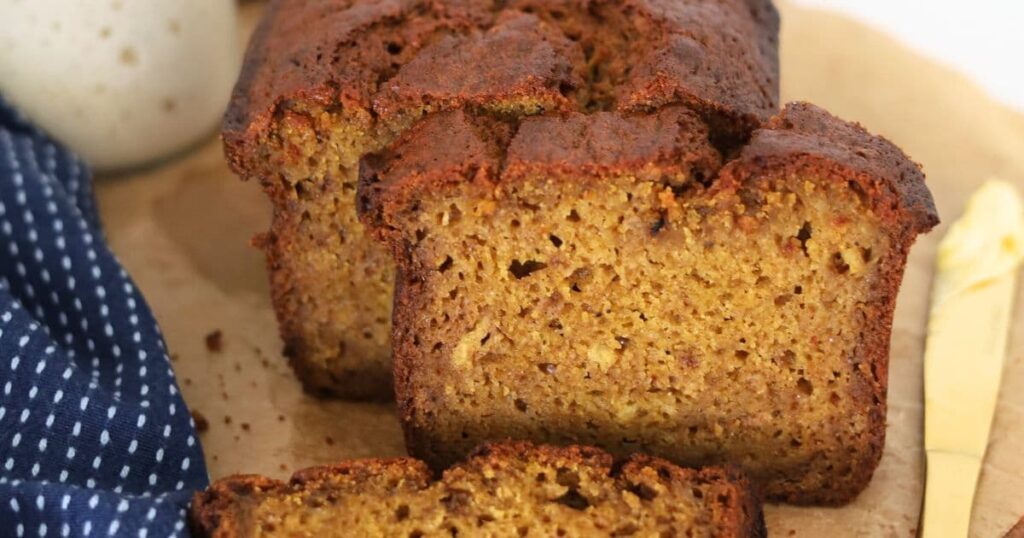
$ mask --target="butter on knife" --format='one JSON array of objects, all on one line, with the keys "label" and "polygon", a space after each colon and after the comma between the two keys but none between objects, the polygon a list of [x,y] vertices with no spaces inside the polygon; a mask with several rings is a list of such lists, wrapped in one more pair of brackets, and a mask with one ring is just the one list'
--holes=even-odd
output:
[{"label": "butter on knife", "polygon": [[967,537],[974,494],[988,439],[999,387],[1013,305],[1017,269],[1024,255],[1024,209],[1014,186],[992,179],[975,192],[968,202],[963,216],[953,224],[939,245],[924,363],[925,389],[925,445],[927,460],[927,479],[921,537]]}]

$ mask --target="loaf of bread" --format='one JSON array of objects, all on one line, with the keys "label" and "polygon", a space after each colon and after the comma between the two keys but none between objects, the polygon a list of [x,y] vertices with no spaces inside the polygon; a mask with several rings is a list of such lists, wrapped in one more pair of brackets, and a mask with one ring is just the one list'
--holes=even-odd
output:
[{"label": "loaf of bread", "polygon": [[715,148],[716,130],[686,108],[671,106],[647,113],[602,112],[526,118],[520,122],[453,111],[421,121],[384,152],[365,158],[359,188],[360,211],[373,233],[390,245],[399,267],[394,316],[396,393],[411,453],[438,468],[457,460],[482,441],[512,437],[542,442],[596,445],[619,455],[643,451],[690,467],[728,461],[744,468],[773,501],[834,504],[848,501],[866,486],[882,453],[885,431],[888,350],[893,310],[907,254],[915,237],[938,223],[934,205],[919,168],[892,144],[809,104],[790,104],[729,159]]},{"label": "loaf of bread", "polygon": [[271,229],[256,241],[266,251],[273,298],[287,355],[308,390],[351,398],[378,398],[391,396],[389,325],[394,269],[387,252],[365,237],[353,203],[359,159],[366,153],[381,150],[419,117],[449,109],[471,109],[509,118],[554,111],[577,112],[648,109],[683,102],[717,127],[715,144],[724,147],[742,139],[777,107],[777,47],[778,17],[769,0],[445,0],[273,0],[252,41],[223,126],[226,155],[237,174],[260,181],[275,207]]},{"label": "loaf of bread", "polygon": [[410,458],[364,460],[298,471],[288,483],[251,475],[226,478],[195,495],[189,517],[196,536],[223,538],[267,536],[358,536],[362,537],[619,536],[765,537],[760,505],[745,478],[737,472],[715,468],[696,470],[681,468],[659,459],[638,455],[616,463],[606,452],[584,447],[547,447],[516,443],[485,446],[465,462],[447,470],[436,482],[422,462]]}]

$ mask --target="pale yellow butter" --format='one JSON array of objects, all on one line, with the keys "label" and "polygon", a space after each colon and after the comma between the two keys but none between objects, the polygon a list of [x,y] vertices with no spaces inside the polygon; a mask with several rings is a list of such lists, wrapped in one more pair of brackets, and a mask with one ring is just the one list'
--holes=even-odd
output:
[{"label": "pale yellow butter", "polygon": [[998,393],[1012,311],[1017,269],[1024,255],[1024,209],[1016,189],[1007,183],[993,180],[988,182],[972,195],[961,218],[953,224],[939,246],[925,354],[925,445],[927,456],[927,487],[922,527],[922,538],[967,537],[974,493],[986,447]]},{"label": "pale yellow butter", "polygon": [[990,180],[975,192],[967,203],[963,216],[951,226],[939,246],[936,265],[937,272],[932,304],[933,311],[939,307],[951,296],[1015,270],[1024,256],[1024,210],[1019,196],[1013,186],[1003,181]]}]

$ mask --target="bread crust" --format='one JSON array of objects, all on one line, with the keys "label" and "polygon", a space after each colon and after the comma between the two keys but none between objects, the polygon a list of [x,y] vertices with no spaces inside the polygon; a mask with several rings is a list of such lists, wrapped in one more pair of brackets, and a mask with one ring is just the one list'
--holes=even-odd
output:
[{"label": "bread crust", "polygon": [[336,464],[307,468],[295,472],[287,483],[254,474],[231,475],[215,482],[205,490],[196,492],[193,496],[189,513],[189,523],[192,534],[214,538],[229,538],[244,535],[247,514],[251,499],[257,496],[283,494],[305,485],[333,478],[357,484],[382,475],[396,475],[415,484],[418,489],[425,488],[431,479],[431,473],[423,462],[410,458],[374,458],[341,462]]},{"label": "bread crust", "polygon": [[[331,0],[317,3],[308,0],[272,0],[252,39],[221,129],[228,159],[235,171],[246,178],[259,170],[257,143],[269,128],[277,108],[286,101],[307,100],[327,105],[378,109],[386,114],[394,100],[392,85],[401,97],[430,96],[440,77],[431,72],[437,64],[410,62],[411,71],[404,72],[359,46],[350,46],[379,25],[405,29],[411,27],[410,41],[425,40],[436,30],[456,35],[495,24],[495,19],[534,6],[530,0],[509,1],[503,10],[494,10],[491,2],[480,0],[448,0],[442,3],[423,0]],[[770,0],[616,0],[608,3],[645,23],[645,40],[652,43],[639,59],[619,105],[622,110],[650,109],[679,101],[709,113],[731,118],[740,131],[749,130],[771,115],[778,106],[778,13]],[[486,48],[450,67],[458,74],[476,68],[487,69],[494,59],[495,48]],[[506,92],[509,74],[504,71],[492,77],[480,77],[475,83],[491,85],[476,91],[479,95],[499,96]],[[530,57],[515,69],[535,77],[552,69],[539,57]],[[568,12],[588,10],[595,0],[560,0],[551,2]],[[579,84],[566,72],[550,79],[558,83]],[[751,36],[748,40],[727,40],[728,35]],[[467,88],[449,88],[466,97]],[[430,15],[431,23],[421,22],[425,15]]]},{"label": "bread crust", "polygon": [[[609,477],[629,476],[643,468],[654,468],[664,480],[681,484],[714,483],[728,486],[728,498],[724,504],[715,506],[716,515],[732,532],[730,536],[757,538],[767,536],[759,495],[747,478],[737,469],[729,467],[712,467],[700,469],[681,468],[665,460],[644,455],[636,455],[617,461],[611,455],[597,448],[575,445],[566,446],[538,445],[522,441],[503,441],[484,444],[453,468],[454,472],[477,473],[488,467],[511,461],[533,461],[541,463],[565,463],[596,468]],[[250,474],[229,476],[213,483],[205,490],[194,494],[189,513],[189,524],[194,535],[215,538],[231,538],[243,535],[249,515],[246,508],[261,496],[283,495],[328,481],[342,481],[356,486],[380,475],[392,475],[410,482],[414,489],[425,490],[435,479],[423,462],[412,458],[368,458],[299,470],[286,482]]]},{"label": "bread crust", "polygon": [[[456,183],[470,182],[486,190],[500,182],[519,181],[537,173],[570,181],[580,174],[596,177],[625,172],[635,173],[656,167],[658,174],[711,178],[721,165],[721,158],[710,142],[708,128],[693,112],[681,107],[666,107],[650,114],[614,113],[604,112],[591,115],[574,114],[526,118],[516,126],[515,136],[511,137],[513,127],[488,118],[480,118],[461,111],[439,113],[429,121],[423,121],[404,133],[391,148],[401,148],[400,152],[388,151],[365,157],[361,163],[357,208],[370,233],[386,235],[393,230],[391,215],[420,195]],[[430,143],[443,138],[444,146]]]},{"label": "bread crust", "polygon": [[[259,241],[266,253],[273,303],[287,355],[306,388],[313,393],[376,400],[391,398],[390,383],[379,364],[386,359],[386,349],[352,350],[347,333],[319,326],[336,312],[319,301],[343,302],[345,296],[319,299],[316,270],[295,261],[305,250],[322,247],[329,234],[306,241],[300,229],[304,213],[293,186],[282,179],[282,168],[306,161],[306,155],[279,140],[275,127],[284,122],[322,136],[315,110],[356,114],[379,127],[407,114],[424,114],[453,109],[485,109],[508,115],[579,111],[596,105],[611,110],[641,112],[681,102],[719,127],[727,145],[746,138],[752,129],[775,111],[778,101],[778,15],[770,0],[517,0],[506,2],[483,0],[272,0],[252,39],[221,128],[224,148],[230,167],[243,178],[261,181],[275,208],[271,230]],[[628,46],[604,52],[584,51],[603,45],[602,29],[615,25],[630,36]],[[590,104],[585,96],[602,83],[612,102]],[[592,80],[604,71],[621,72],[615,80]],[[344,180],[336,177],[322,180],[327,192]],[[363,242],[360,231],[343,230],[338,234]],[[564,20],[580,17],[582,29],[570,29]],[[366,319],[386,318],[387,312],[367,312]],[[360,352],[372,359],[360,369]]]},{"label": "bread crust", "polygon": [[[849,502],[866,486],[879,462],[884,444],[889,345],[893,312],[907,255],[915,237],[938,224],[937,212],[919,167],[891,143],[808,103],[792,103],[752,136],[735,157],[718,170],[709,155],[708,130],[692,132],[693,125],[683,122],[691,136],[673,137],[663,128],[655,138],[682,147],[678,152],[664,151],[658,142],[638,143],[645,156],[607,150],[604,145],[631,139],[609,125],[583,132],[570,121],[538,118],[526,119],[504,153],[492,145],[470,143],[475,131],[467,127],[461,134],[455,119],[445,119],[444,129],[467,140],[445,151],[428,153],[415,138],[433,136],[428,125],[420,125],[395,146],[401,149],[401,158],[382,156],[364,161],[359,190],[361,217],[374,234],[391,245],[399,265],[394,308],[394,345],[396,394],[409,452],[437,465],[430,445],[435,442],[418,418],[411,377],[417,366],[418,351],[409,328],[423,307],[417,301],[424,278],[411,260],[412,246],[403,243],[394,216],[412,200],[452,182],[465,181],[486,186],[539,174],[545,177],[598,176],[636,170],[644,163],[679,162],[681,155],[688,155],[691,166],[707,173],[707,197],[756,188],[759,183],[795,174],[854,188],[883,220],[883,232],[889,235],[893,248],[879,269],[880,279],[868,301],[868,315],[874,320],[873,329],[862,336],[850,361],[857,377],[852,396],[866,412],[869,422],[866,453],[860,454],[848,487],[809,491],[787,485],[771,499],[792,503],[835,505]],[[532,136],[529,125],[562,121],[563,131],[544,130],[545,136]],[[442,178],[445,183],[431,182],[428,178]]]}]

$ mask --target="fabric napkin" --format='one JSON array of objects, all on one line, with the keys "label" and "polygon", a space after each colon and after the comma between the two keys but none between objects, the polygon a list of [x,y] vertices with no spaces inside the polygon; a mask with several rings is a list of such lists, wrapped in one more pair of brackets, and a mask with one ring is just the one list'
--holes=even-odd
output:
[{"label": "fabric napkin", "polygon": [[0,98],[0,536],[188,536],[184,515],[192,492],[208,485],[206,468],[192,420],[178,389],[158,325],[137,288],[105,243],[92,192],[90,174],[82,162],[30,124]]}]

